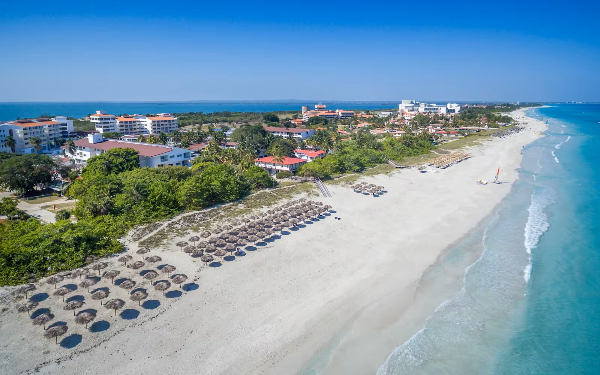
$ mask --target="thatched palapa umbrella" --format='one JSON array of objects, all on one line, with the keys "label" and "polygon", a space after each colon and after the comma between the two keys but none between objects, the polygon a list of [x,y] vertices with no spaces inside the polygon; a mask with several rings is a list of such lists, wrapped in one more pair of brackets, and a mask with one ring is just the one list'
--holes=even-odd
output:
[{"label": "thatched palapa umbrella", "polygon": [[258,242],[259,240],[258,236],[252,235],[248,237],[248,241],[252,243]]},{"label": "thatched palapa umbrella", "polygon": [[114,283],[114,279],[120,274],[120,271],[116,270],[112,270],[105,272],[106,273],[102,276],[106,279],[111,279],[111,283],[115,284]]},{"label": "thatched palapa umbrella", "polygon": [[144,258],[144,254],[146,254],[150,252],[150,249],[146,247],[142,247],[136,251],[136,254],[142,255],[142,261]]},{"label": "thatched palapa umbrella", "polygon": [[125,266],[127,266],[127,262],[133,259],[134,258],[130,255],[125,255],[119,258],[118,259],[119,262],[124,263]]},{"label": "thatched palapa umbrella", "polygon": [[16,308],[18,312],[28,312],[29,315],[30,311],[38,306],[38,302],[32,301],[27,301],[17,305]]},{"label": "thatched palapa umbrella", "polygon": [[235,245],[238,246],[245,246],[247,242],[245,239],[240,238],[240,240],[239,238]]},{"label": "thatched palapa umbrella", "polygon": [[211,232],[209,231],[206,231],[202,232],[200,236],[203,238],[207,238],[211,236]]},{"label": "thatched palapa umbrella", "polygon": [[63,308],[65,310],[69,311],[73,311],[73,315],[75,316],[75,310],[81,308],[84,304],[86,302],[82,301],[70,301],[72,302],[67,302]]},{"label": "thatched palapa umbrella", "polygon": [[126,290],[130,290],[133,289],[134,286],[135,288],[136,282],[132,280],[125,280],[119,284],[119,287]]},{"label": "thatched palapa umbrella", "polygon": [[183,251],[183,248],[186,246],[188,246],[188,243],[184,241],[181,241],[176,243],[176,246],[180,247],[181,251]]},{"label": "thatched palapa umbrella", "polygon": [[65,334],[68,330],[68,326],[66,325],[60,325],[49,328],[43,335],[47,338],[55,338],[55,341],[57,345],[58,343],[58,337],[59,337]]},{"label": "thatched palapa umbrella", "polygon": [[[234,243],[228,243],[225,248],[225,252],[226,251],[230,253],[230,255],[234,252],[236,248]],[[237,238],[235,242],[236,244],[237,242]]]},{"label": "thatched palapa umbrella", "polygon": [[33,324],[36,325],[43,325],[44,331],[45,329],[45,325],[54,318],[54,315],[51,313],[43,313],[35,318],[34,320],[33,318]]},{"label": "thatched palapa umbrella", "polygon": [[165,265],[161,270],[162,273],[166,273],[169,277],[170,275],[170,273],[174,272],[176,269],[176,267],[172,265]]},{"label": "thatched palapa umbrella", "polygon": [[145,263],[142,261],[136,261],[128,266],[128,268],[130,268],[136,270],[140,268],[144,267]]},{"label": "thatched palapa umbrella", "polygon": [[164,295],[166,290],[167,290],[171,287],[171,283],[167,280],[162,280],[155,283],[154,286],[157,291],[163,291],[163,295]]},{"label": "thatched palapa umbrella", "polygon": [[196,258],[202,256],[204,253],[204,251],[200,249],[196,249],[191,253],[192,257]]},{"label": "thatched palapa umbrella", "polygon": [[108,297],[110,293],[110,291],[108,290],[99,290],[95,292],[94,292],[91,297],[94,300],[100,300],[102,306],[102,300]]},{"label": "thatched palapa umbrella", "polygon": [[17,294],[22,295],[24,294],[26,300],[28,297],[28,293],[33,291],[37,289],[35,285],[33,284],[27,284],[22,286],[17,289]]},{"label": "thatched palapa umbrella", "polygon": [[115,312],[115,317],[116,315],[116,311],[120,309],[125,305],[125,301],[124,301],[120,299],[112,299],[105,304],[105,307],[108,309],[113,309]]},{"label": "thatched palapa umbrella", "polygon": [[89,287],[96,284],[98,282],[96,279],[88,277],[86,277],[83,281],[79,283],[79,286],[86,288],[89,293]]},{"label": "thatched palapa umbrella", "polygon": [[54,285],[55,289],[57,288],[57,284],[64,280],[64,277],[63,277],[59,275],[55,275],[48,278],[47,281],[48,284]]},{"label": "thatched palapa umbrella", "polygon": [[181,284],[185,282],[187,280],[187,276],[183,274],[178,274],[180,275],[175,275],[172,280],[175,284],[178,284],[182,289],[182,285]]},{"label": "thatched palapa umbrella", "polygon": [[89,275],[90,272],[89,269],[85,268],[81,269],[78,269],[73,271],[71,274],[74,277],[79,277],[80,280],[83,275]]},{"label": "thatched palapa umbrella", "polygon": [[210,253],[212,253],[216,251],[216,246],[214,244],[210,244],[205,248],[205,252]]},{"label": "thatched palapa umbrella", "polygon": [[226,255],[226,251],[222,249],[218,249],[214,254],[214,255],[219,257],[222,258]]},{"label": "thatched palapa umbrella", "polygon": [[218,238],[216,237],[212,237],[207,241],[211,244],[215,244],[218,240]]},{"label": "thatched palapa umbrella", "polygon": [[146,272],[143,277],[148,280],[152,280],[157,277],[158,277],[158,273],[156,271],[152,270]]},{"label": "thatched palapa umbrella", "polygon": [[147,292],[146,292],[142,290],[139,290],[134,292],[130,295],[130,299],[138,302],[138,305],[141,305],[141,301],[146,299],[148,296]]},{"label": "thatched palapa umbrella", "polygon": [[146,258],[146,262],[147,261],[151,263],[154,263],[162,261],[162,258],[159,256],[155,256],[157,255]]},{"label": "thatched palapa umbrella", "polygon": [[85,328],[87,329],[88,328],[88,324],[94,320],[95,320],[96,316],[95,312],[89,311],[83,311],[76,315],[75,321],[79,324],[85,324]]},{"label": "thatched palapa umbrella", "polygon": [[64,303],[64,296],[72,292],[73,290],[69,288],[64,287],[58,288],[60,289],[55,290],[53,294],[58,296],[62,296],[63,301]]},{"label": "thatched palapa umbrella", "polygon": [[196,242],[200,240],[200,237],[198,236],[193,236],[189,238],[188,241],[193,242],[194,246],[196,245]]},{"label": "thatched palapa umbrella", "polygon": [[94,264],[91,268],[98,271],[98,275],[100,275],[100,271],[108,266],[107,263],[101,262]]},{"label": "thatched palapa umbrella", "polygon": [[185,253],[189,254],[193,252],[196,248],[194,245],[188,245],[190,246],[186,246],[183,250]]},{"label": "thatched palapa umbrella", "polygon": [[221,239],[220,239],[215,243],[215,247],[216,246],[220,248],[222,248],[226,246],[226,244],[225,240]]},{"label": "thatched palapa umbrella", "polygon": [[214,227],[212,230],[212,232],[218,234],[222,232],[224,230],[220,227]]},{"label": "thatched palapa umbrella", "polygon": [[201,261],[205,263],[205,265],[208,265],[208,263],[213,261],[214,259],[212,255],[208,254],[204,254],[201,258]]}]

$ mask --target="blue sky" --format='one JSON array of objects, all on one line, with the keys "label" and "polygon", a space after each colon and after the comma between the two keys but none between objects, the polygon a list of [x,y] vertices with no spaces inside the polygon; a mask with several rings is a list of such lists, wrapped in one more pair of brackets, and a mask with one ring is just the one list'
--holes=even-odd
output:
[{"label": "blue sky", "polygon": [[347,1],[309,2],[231,1],[207,2],[149,1],[102,1],[12,2],[3,4],[0,14],[0,101],[134,101],[311,99],[316,100],[397,100],[401,99],[475,101],[600,101],[600,23],[597,18],[600,7],[597,2],[518,1],[488,2],[407,2]]}]

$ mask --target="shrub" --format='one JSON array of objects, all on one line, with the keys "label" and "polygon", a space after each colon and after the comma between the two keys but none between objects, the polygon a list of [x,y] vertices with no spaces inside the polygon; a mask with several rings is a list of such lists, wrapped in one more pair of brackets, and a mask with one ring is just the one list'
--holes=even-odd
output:
[{"label": "shrub", "polygon": [[64,210],[60,210],[56,213],[55,217],[57,221],[62,220],[66,220],[70,219],[71,214],[70,211],[63,209]]},{"label": "shrub", "polygon": [[276,178],[279,179],[289,178],[293,176],[293,174],[291,172],[287,171],[281,171],[276,173]]}]

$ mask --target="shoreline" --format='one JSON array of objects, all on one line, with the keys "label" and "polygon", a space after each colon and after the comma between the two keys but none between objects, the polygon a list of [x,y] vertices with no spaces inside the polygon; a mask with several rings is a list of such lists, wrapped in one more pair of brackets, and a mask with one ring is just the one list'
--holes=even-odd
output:
[{"label": "shoreline", "polygon": [[[332,206],[339,221],[330,216],[271,242],[241,259],[226,263],[221,267],[202,270],[174,245],[180,238],[174,238],[165,248],[153,250],[167,262],[194,278],[198,288],[172,300],[159,299],[162,304],[155,312],[141,310],[138,320],[125,321],[113,318],[103,310],[104,318],[113,325],[105,332],[91,334],[70,322],[69,328],[84,338],[75,351],[33,340],[40,335],[38,328],[23,324],[27,318],[11,311],[0,315],[0,334],[8,339],[0,351],[8,372],[28,372],[44,361],[40,373],[95,373],[88,368],[95,358],[106,358],[102,371],[125,373],[159,371],[174,374],[193,367],[206,374],[264,374],[299,373],[325,344],[331,344],[332,354],[323,373],[366,373],[375,372],[395,347],[418,330],[429,315],[425,312],[440,305],[427,297],[428,306],[415,303],[417,292],[429,289],[439,298],[438,278],[423,279],[423,274],[443,263],[451,247],[470,233],[490,214],[511,189],[510,184],[479,186],[474,181],[494,175],[499,162],[503,165],[501,181],[515,181],[520,160],[519,149],[539,137],[540,129],[527,127],[523,132],[500,139],[493,139],[471,149],[472,158],[435,174],[421,174],[414,169],[360,179],[386,187],[387,193],[375,198],[355,193],[345,185],[329,185],[333,197],[316,199]],[[451,286],[462,279],[468,258],[458,266],[445,268],[442,273]],[[369,343],[379,342],[373,356],[364,349]],[[392,338],[387,329],[394,322],[399,329]],[[10,343],[12,337],[25,337],[20,342]],[[28,357],[30,352],[43,353],[37,358]],[[476,245],[470,256],[477,257]]]}]

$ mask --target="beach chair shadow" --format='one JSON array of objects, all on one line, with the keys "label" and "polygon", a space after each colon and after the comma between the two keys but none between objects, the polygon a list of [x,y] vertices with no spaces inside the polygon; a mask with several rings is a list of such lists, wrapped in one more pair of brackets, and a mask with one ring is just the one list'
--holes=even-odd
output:
[{"label": "beach chair shadow", "polygon": [[199,285],[195,283],[190,283],[183,285],[183,290],[187,292],[191,291],[195,291],[195,290],[199,289]]},{"label": "beach chair shadow", "polygon": [[224,260],[230,262],[235,260],[236,259],[235,256],[229,255],[230,256],[226,256],[225,255]]},{"label": "beach chair shadow", "polygon": [[222,266],[222,263],[218,261],[214,261],[209,264],[209,267],[217,268]]},{"label": "beach chair shadow", "polygon": [[245,250],[250,251],[256,251],[257,249],[256,247],[249,245],[251,246],[247,246],[246,245]]}]

